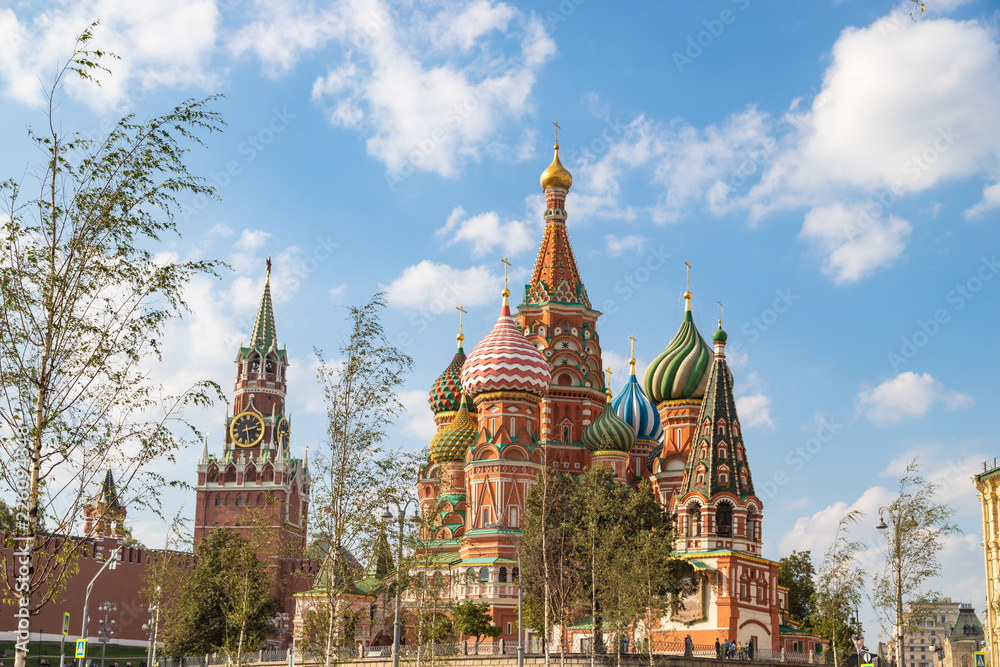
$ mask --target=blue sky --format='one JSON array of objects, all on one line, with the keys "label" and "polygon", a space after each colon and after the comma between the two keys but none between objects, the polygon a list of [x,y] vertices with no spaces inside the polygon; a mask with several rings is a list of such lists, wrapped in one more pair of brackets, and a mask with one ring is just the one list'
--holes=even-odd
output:
[{"label": "blue sky", "polygon": [[[25,124],[41,125],[40,92],[82,28],[100,18],[95,44],[123,56],[101,88],[69,82],[59,110],[63,128],[94,132],[126,111],[148,118],[184,98],[220,92],[227,130],[190,154],[189,165],[219,187],[221,202],[187,201],[181,238],[161,250],[186,258],[224,258],[234,267],[219,281],[198,281],[189,292],[192,314],[171,327],[155,379],[176,389],[205,374],[230,388],[236,347],[248,334],[262,290],[264,258],[272,255],[277,333],[291,355],[293,447],[298,453],[323,441],[323,408],[315,380],[314,346],[332,352],[341,344],[347,306],[386,290],[388,332],[417,362],[403,397],[408,409],[391,441],[407,450],[426,446],[433,429],[425,393],[454,352],[458,304],[466,306],[467,350],[489,331],[497,315],[504,254],[512,260],[515,297],[531,271],[542,230],[538,176],[549,163],[557,120],[564,162],[576,179],[567,204],[570,236],[590,298],[604,314],[598,326],[616,392],[627,373],[628,335],[636,335],[640,370],[666,345],[681,322],[685,259],[691,261],[696,324],[710,335],[721,300],[750,462],[765,505],[765,553],[775,559],[796,548],[825,552],[839,516],[854,507],[870,513],[858,536],[871,544],[870,563],[879,563],[876,517],[905,461],[918,455],[955,509],[966,535],[948,539],[941,591],[983,606],[981,527],[971,474],[997,451],[991,428],[1000,392],[988,372],[1000,366],[990,335],[998,325],[1000,220],[1000,19],[995,2],[930,1],[923,17],[911,20],[912,2],[765,3],[755,0],[609,4],[580,0],[545,3],[349,2],[336,4],[237,0],[92,0],[78,3],[7,3],[0,11],[1,173],[21,179],[37,155],[25,139]],[[224,407],[191,416],[221,450]],[[166,528],[153,518],[135,517],[138,535],[156,546]],[[193,482],[195,446],[173,472]]]}]

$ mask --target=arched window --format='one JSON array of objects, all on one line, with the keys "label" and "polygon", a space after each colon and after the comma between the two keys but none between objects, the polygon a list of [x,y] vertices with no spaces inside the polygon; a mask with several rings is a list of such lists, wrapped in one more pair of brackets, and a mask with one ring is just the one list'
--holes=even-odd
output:
[{"label": "arched window", "polygon": [[235,505],[237,506],[241,506],[242,504],[242,499],[241,495],[237,495],[236,498]]},{"label": "arched window", "polygon": [[701,532],[701,506],[694,502],[687,507],[689,516],[688,535],[690,537],[700,536]]},{"label": "arched window", "polygon": [[479,572],[479,578],[481,582],[486,583],[489,581],[489,571],[487,567],[482,567]]},{"label": "arched window", "polygon": [[724,465],[719,467],[718,472],[718,481],[720,485],[729,485],[729,468]]},{"label": "arched window", "polygon": [[216,495],[215,498],[215,503],[214,501],[215,506],[220,506],[221,504],[221,497],[218,495]]},{"label": "arched window", "polygon": [[563,426],[562,431],[562,440],[563,444],[570,444],[570,430],[568,426]]},{"label": "arched window", "polygon": [[702,460],[706,458],[707,458],[707,445],[704,444],[703,443],[699,449],[699,459]]},{"label": "arched window", "polygon": [[507,583],[507,571],[506,567],[499,567],[499,576],[498,580],[502,583]]},{"label": "arched window", "polygon": [[724,435],[725,433],[725,427],[724,423],[719,423],[717,429],[718,436],[719,435]]},{"label": "arched window", "polygon": [[732,537],[732,507],[729,503],[723,502],[718,505],[715,518],[716,526],[716,534],[720,537]]},{"label": "arched window", "polygon": [[251,373],[258,373],[260,369],[260,358],[255,354],[250,360],[249,364],[249,368]]},{"label": "arched window", "polygon": [[572,382],[570,375],[564,373],[560,375],[557,383],[561,386],[570,386]]},{"label": "arched window", "polygon": [[274,369],[275,365],[273,359],[269,358],[266,359],[265,366],[265,373],[269,374],[274,373]]},{"label": "arched window", "polygon": [[510,420],[510,436],[513,437],[516,431],[515,426],[515,418],[511,417]]},{"label": "arched window", "polygon": [[476,573],[474,568],[469,567],[466,572],[466,583],[470,584],[476,582]]},{"label": "arched window", "polygon": [[518,583],[519,579],[519,568],[515,567],[512,570],[512,582],[517,583]]}]

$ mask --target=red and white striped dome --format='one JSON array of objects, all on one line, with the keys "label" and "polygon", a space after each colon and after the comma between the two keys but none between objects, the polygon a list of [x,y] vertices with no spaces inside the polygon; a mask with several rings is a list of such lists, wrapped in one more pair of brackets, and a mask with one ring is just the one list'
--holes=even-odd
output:
[{"label": "red and white striped dome", "polygon": [[499,319],[489,334],[476,345],[464,363],[462,370],[462,385],[467,395],[474,397],[483,393],[497,391],[517,391],[528,392],[540,397],[546,395],[551,381],[551,375],[548,363],[542,354],[530,343],[517,326],[511,315],[505,298]]}]

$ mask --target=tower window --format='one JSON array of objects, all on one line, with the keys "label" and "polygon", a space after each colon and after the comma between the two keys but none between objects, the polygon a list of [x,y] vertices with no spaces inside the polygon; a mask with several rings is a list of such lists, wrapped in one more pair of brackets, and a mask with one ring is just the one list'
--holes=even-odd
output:
[{"label": "tower window", "polygon": [[479,578],[481,582],[486,583],[489,581],[489,571],[487,567],[482,567],[479,572]]},{"label": "tower window", "polygon": [[239,494],[238,496],[237,494],[235,504],[237,506],[241,506],[242,504],[242,498]]},{"label": "tower window", "polygon": [[258,373],[260,369],[260,360],[257,356],[250,360],[250,373]]},{"label": "tower window", "polygon": [[273,373],[274,371],[274,364],[273,360],[269,359],[267,359],[265,365],[265,372],[268,373]]},{"label": "tower window", "polygon": [[215,496],[215,500],[214,502],[215,506],[220,506],[221,504],[221,497],[218,495]]},{"label": "tower window", "polygon": [[482,510],[482,523],[484,527],[491,522],[490,517],[491,516],[489,507],[484,507]]},{"label": "tower window", "polygon": [[570,430],[568,426],[563,426],[562,433],[562,440],[563,444],[570,444]]},{"label": "tower window", "polygon": [[516,431],[515,426],[515,420],[512,416],[510,419],[510,436],[513,437]]},{"label": "tower window", "polygon": [[499,572],[499,582],[503,583],[507,583],[507,571],[506,567],[500,567]]}]

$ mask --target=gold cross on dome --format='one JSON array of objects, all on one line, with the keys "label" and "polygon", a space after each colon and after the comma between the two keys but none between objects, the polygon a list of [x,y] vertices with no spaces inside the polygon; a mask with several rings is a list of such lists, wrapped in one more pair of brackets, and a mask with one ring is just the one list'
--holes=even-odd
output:
[{"label": "gold cross on dome", "polygon": [[605,371],[607,374],[607,385],[609,389],[610,387],[611,377],[613,373],[613,372],[610,366],[605,369]]},{"label": "gold cross on dome", "polygon": [[721,301],[717,301],[718,307],[718,321],[719,327],[721,330],[722,322],[722,317],[723,305]]},{"label": "gold cross on dome", "polygon": [[460,329],[458,339],[460,341],[464,340],[463,327],[463,316],[468,313],[461,304],[455,307],[460,313]]},{"label": "gold cross on dome", "polygon": [[504,296],[509,296],[508,283],[508,268],[511,264],[506,257],[502,257],[501,261],[504,265]]},{"label": "gold cross on dome", "polygon": [[633,334],[628,337],[630,340],[630,358],[629,362],[634,372],[634,367],[636,362],[634,356],[634,344],[636,340]]},{"label": "gold cross on dome", "polygon": [[561,128],[561,127],[556,120],[553,124],[555,126],[556,132],[556,137],[555,142],[558,146],[558,133]]},{"label": "gold cross on dome", "polygon": [[684,263],[686,266],[686,291],[690,293],[690,275],[691,265],[689,261],[685,259]]}]

